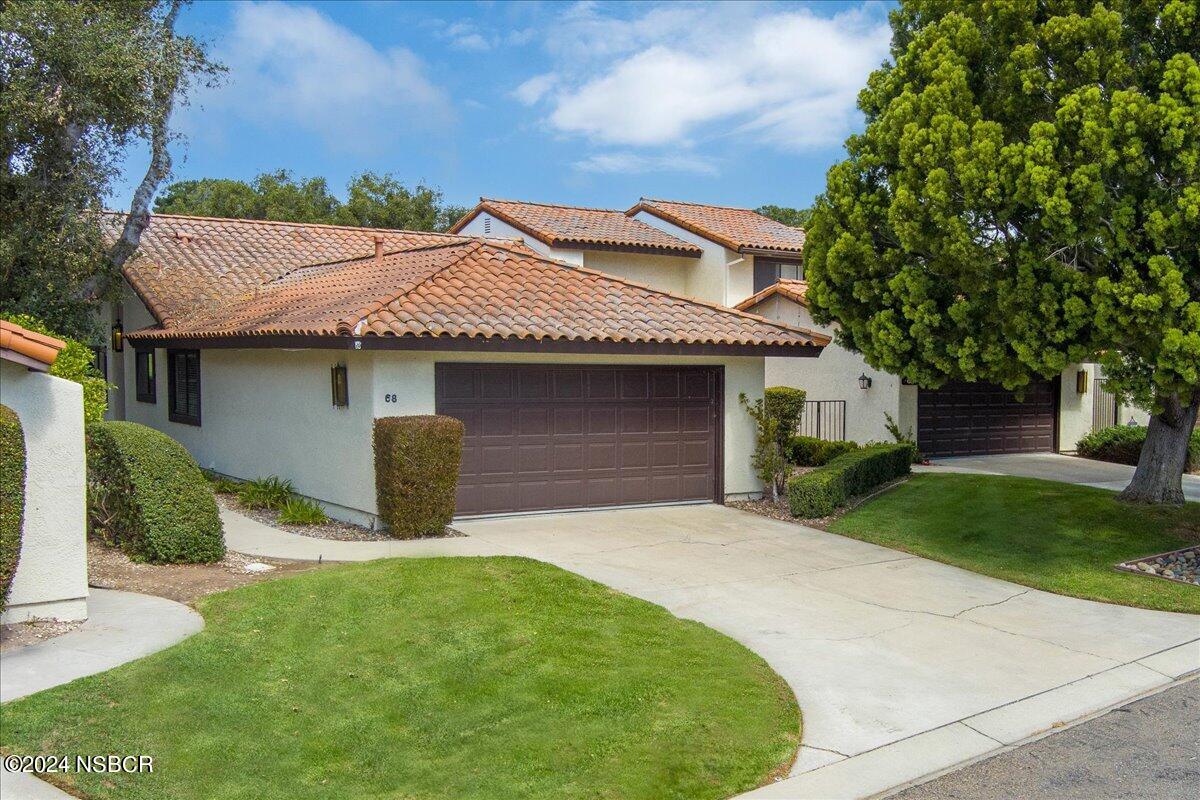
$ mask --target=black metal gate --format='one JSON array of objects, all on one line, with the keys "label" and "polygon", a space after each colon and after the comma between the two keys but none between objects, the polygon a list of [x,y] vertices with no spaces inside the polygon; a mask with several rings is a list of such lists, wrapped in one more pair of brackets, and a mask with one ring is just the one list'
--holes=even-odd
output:
[{"label": "black metal gate", "polygon": [[844,441],[846,437],[846,400],[806,400],[804,411],[799,424],[799,434],[829,441]]}]

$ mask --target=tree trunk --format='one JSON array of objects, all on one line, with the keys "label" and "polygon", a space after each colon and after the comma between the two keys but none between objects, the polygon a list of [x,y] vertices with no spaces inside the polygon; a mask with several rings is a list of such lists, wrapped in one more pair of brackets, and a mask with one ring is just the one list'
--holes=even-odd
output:
[{"label": "tree trunk", "polygon": [[1163,400],[1163,411],[1151,416],[1145,440],[1134,476],[1127,488],[1117,496],[1123,502],[1175,505],[1184,504],[1182,481],[1190,437],[1200,410],[1200,391],[1192,393],[1189,404],[1184,406],[1180,398],[1174,396]]}]

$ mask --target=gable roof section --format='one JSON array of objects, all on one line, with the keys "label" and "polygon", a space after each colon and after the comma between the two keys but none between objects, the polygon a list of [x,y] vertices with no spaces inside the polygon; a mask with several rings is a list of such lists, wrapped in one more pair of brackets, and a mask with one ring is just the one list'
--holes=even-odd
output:
[{"label": "gable roof section", "polygon": [[[341,261],[374,253],[375,237],[381,237],[385,250],[397,250],[465,239],[447,234],[271,221],[225,219],[155,214],[142,236],[137,253],[125,264],[124,275],[154,316],[168,327],[198,308],[215,306],[302,266]],[[101,224],[110,242],[119,235],[124,224],[124,213],[104,213]]]},{"label": "gable roof section", "polygon": [[769,298],[777,295],[806,307],[809,305],[807,299],[808,283],[802,280],[782,279],[776,283],[747,298],[735,306],[736,309],[745,311],[753,308]]},{"label": "gable roof section", "polygon": [[781,349],[796,355],[813,355],[829,341],[828,336],[783,325],[758,316],[681,297],[583,268],[576,268],[520,249],[476,239],[297,270],[264,286],[244,298],[198,314],[167,330],[145,330],[128,335],[131,341],[235,339],[246,344],[256,337],[359,337],[371,346],[420,346],[419,342],[504,341],[715,346],[724,348]]},{"label": "gable roof section", "polygon": [[582,249],[597,249],[699,258],[703,249],[615,210],[481,198],[479,205],[452,228],[452,232],[458,232],[481,212],[489,214],[551,247],[572,247]]},{"label": "gable roof section", "polygon": [[805,241],[805,234],[802,229],[790,227],[748,209],[708,205],[693,203],[642,198],[640,202],[625,213],[632,217],[642,210],[737,252],[761,252],[796,257],[800,255]]}]

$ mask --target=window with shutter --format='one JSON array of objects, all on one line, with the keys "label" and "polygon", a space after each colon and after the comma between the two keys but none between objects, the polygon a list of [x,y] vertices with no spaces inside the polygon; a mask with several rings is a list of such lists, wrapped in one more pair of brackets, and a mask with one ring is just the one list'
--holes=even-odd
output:
[{"label": "window with shutter", "polygon": [[756,293],[773,285],[782,279],[802,280],[804,276],[802,263],[798,261],[770,259],[755,256],[753,279],[753,289]]},{"label": "window with shutter", "polygon": [[156,403],[155,350],[135,350],[135,376],[136,398],[140,402]]},{"label": "window with shutter", "polygon": [[176,422],[199,426],[201,422],[201,405],[200,352],[196,350],[168,350],[168,368],[169,420]]}]

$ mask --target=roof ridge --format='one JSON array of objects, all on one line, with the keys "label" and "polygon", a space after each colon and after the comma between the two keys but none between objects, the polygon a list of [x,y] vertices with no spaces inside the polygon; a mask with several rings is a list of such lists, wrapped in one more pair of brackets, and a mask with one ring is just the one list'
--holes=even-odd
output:
[{"label": "roof ridge", "polygon": [[[414,234],[454,238],[464,238],[459,234],[440,231],[422,231],[406,229],[369,227],[328,223],[299,222],[293,221],[239,218],[214,217],[195,215],[163,213],[154,212],[150,215],[152,220],[158,217],[174,219],[201,220],[215,222],[227,222],[275,226],[310,227],[350,231],[402,234]],[[105,209],[100,214],[119,216],[127,216],[127,212]]]},{"label": "roof ridge", "polygon": [[675,299],[693,303],[713,309],[767,324],[791,333],[800,333],[815,339],[832,339],[825,334],[810,330],[791,326],[762,316],[690,296],[677,294],[669,291],[593,269],[550,258],[541,254],[522,253],[490,242],[483,242],[485,246],[494,247],[527,258],[532,258],[557,266],[585,273]]},{"label": "roof ridge", "polygon": [[480,206],[490,202],[499,203],[506,203],[573,210],[592,211],[621,214],[623,213],[619,209],[605,208],[536,201],[530,201],[496,198],[492,198],[480,197]]},{"label": "roof ridge", "polygon": [[691,201],[672,200],[660,198],[649,198],[643,197],[639,199],[639,203],[669,203],[677,205],[682,205],[740,211],[744,211],[757,214],[767,219],[771,219],[760,214],[754,209],[744,207],[724,205]]}]

